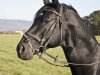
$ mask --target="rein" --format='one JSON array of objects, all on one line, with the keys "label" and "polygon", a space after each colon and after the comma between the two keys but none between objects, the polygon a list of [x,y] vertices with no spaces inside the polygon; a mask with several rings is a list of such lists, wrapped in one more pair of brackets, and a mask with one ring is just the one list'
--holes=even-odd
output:
[{"label": "rein", "polygon": [[[39,57],[48,63],[55,66],[65,67],[69,67],[69,65],[78,66],[91,66],[99,63],[98,61],[97,63],[83,64],[72,63],[65,61],[64,61],[58,58],[58,56],[55,56],[50,54],[45,51],[47,46],[48,45],[50,40],[50,36],[51,36],[57,24],[59,23],[60,32],[61,38],[61,43],[63,38],[62,34],[63,32],[62,33],[63,28],[62,27],[62,23],[63,23],[60,19],[62,15],[63,8],[61,4],[60,13],[60,15],[58,12],[50,10],[45,10],[51,12],[57,15],[58,17],[57,16],[56,20],[53,24],[48,30],[42,39],[41,39],[38,37],[30,33],[26,32],[22,35],[27,39],[28,42],[27,42],[32,50],[34,54],[35,51]],[[50,62],[42,56],[43,53],[52,58],[53,59],[55,60],[53,61],[59,61],[61,63],[68,64],[66,65],[58,65]],[[40,45],[37,49],[33,50],[33,47],[29,39],[27,38],[30,37],[37,41],[37,43],[38,41]],[[42,51],[41,49],[42,47]]]}]

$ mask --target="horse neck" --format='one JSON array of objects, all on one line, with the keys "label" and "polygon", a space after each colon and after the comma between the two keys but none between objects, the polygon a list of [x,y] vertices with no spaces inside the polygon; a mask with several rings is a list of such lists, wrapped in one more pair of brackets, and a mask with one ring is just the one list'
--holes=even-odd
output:
[{"label": "horse neck", "polygon": [[[78,21],[75,21],[76,18],[75,18],[71,21],[69,21],[70,25],[68,26],[68,22],[67,24],[68,28],[67,26],[68,29],[66,30],[69,30],[70,34],[69,32],[69,36],[66,37],[66,33],[65,36],[64,44],[62,46],[63,49],[66,57],[68,61],[69,62],[82,64],[86,64],[98,62],[100,62],[99,59],[100,61],[100,47],[97,42],[94,36],[93,36],[88,32],[89,30],[84,24],[82,19],[79,17],[78,18],[79,20],[80,18],[79,23],[75,23],[77,24],[73,23]],[[99,75],[99,73],[97,73],[98,71],[97,69],[99,65],[99,63],[98,64],[90,66],[78,66],[70,65],[71,70],[73,75]],[[72,29],[74,28],[71,26],[75,24],[76,26],[75,25],[76,29]],[[79,27],[76,25],[80,25],[79,28],[80,29],[76,28]],[[82,23],[83,25],[82,27],[81,25]],[[70,16],[69,18],[71,19]],[[76,17],[75,15],[74,17]],[[66,20],[68,21],[68,19]],[[64,28],[66,28],[65,26]],[[65,15],[66,17],[66,14]]]},{"label": "horse neck", "polygon": [[81,59],[87,56],[89,58],[88,56],[92,56],[90,58],[94,56],[95,58],[96,53],[100,51],[99,50],[98,48],[100,47],[94,35],[92,33],[91,35],[91,30],[89,29],[87,25],[85,25],[84,21],[80,17],[77,12],[76,12],[69,8],[69,10],[65,5],[64,10],[65,10],[64,13],[65,11],[64,15],[65,21],[66,21],[63,26],[63,28],[64,32],[63,30],[64,35],[63,33],[64,39],[64,45],[62,46],[65,46],[65,49],[71,49],[72,46],[72,50],[70,50],[69,54],[73,52],[74,53],[76,53],[76,56],[81,56],[80,59]]},{"label": "horse neck", "polygon": [[67,61],[73,63],[80,64],[84,64],[88,63],[86,64],[93,63],[97,63],[95,65],[87,66],[81,66],[69,65],[72,73],[72,75],[99,75],[100,73],[100,69],[99,68],[100,64],[97,62],[100,62],[100,51],[99,52],[98,50],[100,50],[100,47],[99,48],[97,44],[96,48],[98,48],[98,49],[97,52],[94,53],[92,57],[92,55],[89,56],[89,55],[86,56],[83,50],[83,54],[82,55],[81,51],[79,55],[78,52],[74,52],[76,51],[71,49],[73,48],[69,48],[63,47],[63,48]]}]

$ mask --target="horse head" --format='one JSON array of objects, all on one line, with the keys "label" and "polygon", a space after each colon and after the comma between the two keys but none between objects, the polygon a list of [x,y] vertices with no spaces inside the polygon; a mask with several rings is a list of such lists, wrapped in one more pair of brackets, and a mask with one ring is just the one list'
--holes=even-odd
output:
[{"label": "horse head", "polygon": [[41,53],[48,48],[55,47],[59,45],[60,45],[60,44],[62,41],[62,28],[61,28],[62,26],[61,25],[63,21],[64,20],[60,20],[63,18],[63,12],[62,14],[63,8],[59,2],[57,1],[59,0],[52,0],[52,2],[51,2],[48,0],[44,0],[44,4],[45,4],[36,14],[33,25],[32,25],[30,29],[26,32],[25,33],[22,38],[17,47],[17,51],[18,55],[21,59],[26,60],[32,59],[33,55],[37,54],[41,52]]}]

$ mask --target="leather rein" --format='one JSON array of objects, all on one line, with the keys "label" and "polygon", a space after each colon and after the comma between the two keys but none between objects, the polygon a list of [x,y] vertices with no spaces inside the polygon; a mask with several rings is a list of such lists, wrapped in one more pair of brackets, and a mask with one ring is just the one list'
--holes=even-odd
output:
[{"label": "leather rein", "polygon": [[[69,67],[69,65],[80,66],[91,66],[97,64],[98,62],[97,63],[83,64],[72,63],[65,61],[62,60],[57,57],[59,56],[55,56],[50,54],[45,51],[48,44],[49,44],[50,38],[52,34],[55,29],[56,25],[58,25],[59,22],[60,33],[61,37],[60,36],[61,40],[62,43],[62,32],[63,34],[62,29],[63,31],[62,27],[62,23],[63,23],[60,18],[61,18],[63,9],[62,4],[60,10],[60,15],[58,12],[50,10],[44,10],[47,11],[51,12],[57,15],[58,17],[57,16],[56,20],[48,30],[45,34],[43,38],[41,39],[38,37],[30,33],[26,32],[22,35],[28,40],[28,43],[31,49],[33,50],[33,47],[28,37],[30,37],[37,41],[38,43],[39,41],[40,46],[36,49],[35,50],[35,51],[39,57],[48,63],[55,66],[65,67]],[[61,63],[68,64],[66,65],[58,65],[50,62],[46,59],[43,57],[42,56],[43,53],[52,58],[53,59],[55,60],[53,61],[57,61]],[[41,50],[42,47],[42,52]]]}]

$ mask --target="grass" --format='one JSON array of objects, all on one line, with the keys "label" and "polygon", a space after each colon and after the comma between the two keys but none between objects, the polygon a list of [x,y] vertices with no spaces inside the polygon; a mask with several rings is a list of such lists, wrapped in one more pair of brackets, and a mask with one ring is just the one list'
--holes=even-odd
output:
[{"label": "grass", "polygon": [[[53,66],[38,58],[38,56],[34,56],[32,60],[28,61],[24,61],[18,58],[17,55],[16,50],[16,46],[18,43],[21,37],[20,35],[10,34],[0,34],[0,75],[71,75],[70,69],[69,68],[65,68],[57,67]],[[62,49],[59,47],[56,48],[47,50],[51,53],[54,53],[60,56],[61,58],[65,56],[64,55]],[[53,62],[53,60],[52,60],[48,57],[45,55],[44,55],[46,58]],[[100,42],[100,36],[96,36],[99,42]],[[55,63],[58,64],[60,63]],[[62,65],[64,64],[59,64]]]},{"label": "grass", "polygon": [[100,44],[100,36],[96,36],[97,39]]},{"label": "grass", "polygon": [[[16,52],[16,46],[18,43],[21,37],[20,35],[10,34],[0,34],[0,75],[71,75],[70,69],[69,68],[65,68],[57,67],[51,65],[40,59],[36,56],[34,56],[32,60],[28,61],[24,61],[18,58]],[[53,50],[55,54],[59,54],[61,57],[65,57],[62,55],[64,55],[62,49],[59,47],[55,49],[49,49],[49,53],[50,51],[52,54]],[[44,55],[46,58],[52,61],[50,58]],[[60,63],[55,63],[58,64]],[[59,53],[60,51],[60,55]],[[62,63],[61,65],[63,65]]]}]

